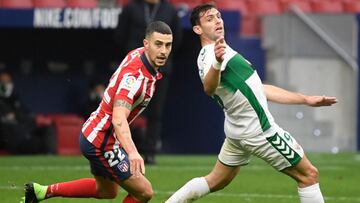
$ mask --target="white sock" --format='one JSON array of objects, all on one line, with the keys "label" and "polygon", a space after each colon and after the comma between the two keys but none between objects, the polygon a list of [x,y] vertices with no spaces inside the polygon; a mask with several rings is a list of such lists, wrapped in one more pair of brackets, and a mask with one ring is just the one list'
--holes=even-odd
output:
[{"label": "white sock", "polygon": [[316,183],[316,184],[303,188],[298,188],[298,192],[300,200],[301,203],[324,203],[324,199],[321,192],[319,185],[319,183]]},{"label": "white sock", "polygon": [[208,184],[204,177],[199,177],[201,178],[195,178],[189,181],[182,187],[173,194],[165,203],[188,203],[198,199],[205,195],[209,193],[210,191]]}]

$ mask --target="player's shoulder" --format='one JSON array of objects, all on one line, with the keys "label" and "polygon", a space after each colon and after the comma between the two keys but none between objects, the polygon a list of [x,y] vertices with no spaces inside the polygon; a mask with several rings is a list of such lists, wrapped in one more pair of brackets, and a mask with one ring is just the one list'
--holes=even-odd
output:
[{"label": "player's shoulder", "polygon": [[206,55],[211,53],[214,52],[214,44],[210,44],[203,46],[200,52],[201,55]]},{"label": "player's shoulder", "polygon": [[145,48],[144,47],[140,47],[135,49],[134,49],[129,52],[128,55],[129,57],[129,55],[132,56],[139,56],[140,58],[140,56],[145,50]]},{"label": "player's shoulder", "polygon": [[199,53],[198,58],[198,65],[201,66],[201,64],[202,64],[207,61],[212,59],[214,56],[214,44],[211,44],[207,45],[203,47],[202,48]]},{"label": "player's shoulder", "polygon": [[127,66],[122,67],[121,71],[121,75],[130,75],[137,76],[139,73],[140,66],[129,65]]},{"label": "player's shoulder", "polygon": [[126,57],[128,62],[123,65],[135,68],[138,68],[143,65],[141,58],[141,55],[144,53],[145,49],[144,47],[140,47],[140,48],[135,49],[129,52]]},{"label": "player's shoulder", "polygon": [[214,51],[214,45],[212,44],[208,44],[210,45],[203,46],[198,55],[198,59],[203,59],[209,56],[213,55]]},{"label": "player's shoulder", "polygon": [[142,48],[138,48],[131,51],[128,54],[120,66],[121,67],[119,67],[122,74],[128,74],[137,75],[139,71],[139,69],[141,69],[143,65],[143,63],[141,59],[141,55],[144,51],[144,50],[143,46]]}]

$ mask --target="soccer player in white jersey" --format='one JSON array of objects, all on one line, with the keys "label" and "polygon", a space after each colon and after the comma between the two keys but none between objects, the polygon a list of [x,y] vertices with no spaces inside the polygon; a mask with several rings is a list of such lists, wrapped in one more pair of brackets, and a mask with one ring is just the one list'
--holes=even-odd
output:
[{"label": "soccer player in white jersey", "polygon": [[160,21],[155,21],[148,25],[143,43],[144,47],[139,48],[132,51],[127,55],[111,78],[97,110],[93,112],[83,126],[80,136],[80,147],[83,154],[90,162],[91,171],[95,178],[86,178],[44,186],[36,183],[27,183],[25,186],[25,196],[22,201],[26,203],[38,202],[51,197],[70,197],[106,199],[114,199],[117,195],[119,185],[129,193],[124,199],[122,203],[128,203],[147,202],[152,198],[153,192],[151,184],[144,175],[145,173],[144,161],[138,152],[133,142],[129,128],[129,123],[144,110],[154,93],[155,89],[155,82],[162,77],[158,71],[159,67],[164,66],[171,51],[173,38],[171,29],[168,25]]},{"label": "soccer player in white jersey", "polygon": [[180,203],[191,202],[211,192],[221,190],[231,182],[238,173],[241,167],[249,163],[250,157],[254,155],[262,159],[277,170],[293,178],[298,183],[298,192],[301,203],[320,203],[325,202],[319,187],[318,171],[306,157],[302,148],[291,135],[276,124],[268,109],[267,100],[285,104],[304,104],[310,106],[328,106],[337,102],[336,97],[316,96],[309,96],[299,93],[293,93],[271,85],[263,85],[258,75],[249,62],[227,44],[224,38],[224,27],[220,12],[212,4],[202,4],[193,9],[191,16],[191,22],[195,33],[199,35],[202,47],[198,57],[198,64],[199,72],[206,94],[216,100],[223,109],[225,114],[225,120],[224,129],[226,137],[213,170],[206,176],[192,179],[171,196],[165,203]]}]

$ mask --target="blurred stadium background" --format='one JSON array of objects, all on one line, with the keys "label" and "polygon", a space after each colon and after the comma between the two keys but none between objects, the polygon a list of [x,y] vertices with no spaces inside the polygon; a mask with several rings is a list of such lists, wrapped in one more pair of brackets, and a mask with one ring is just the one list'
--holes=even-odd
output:
[{"label": "blurred stadium background", "polygon": [[[223,15],[228,43],[252,62],[265,83],[275,84],[290,90],[303,92],[307,94],[323,94],[337,96],[340,103],[330,108],[310,108],[303,106],[287,106],[270,104],[270,110],[278,123],[290,132],[303,146],[308,152],[314,152],[315,161],[321,162],[326,156],[336,169],[336,160],[344,169],[349,165],[341,165],[344,159],[351,163],[349,171],[341,171],[333,170],[334,174],[338,172],[344,174],[335,177],[345,181],[343,176],[359,169],[359,158],[356,152],[360,149],[359,76],[358,64],[359,34],[358,30],[359,24],[360,0],[217,0],[216,3]],[[129,0],[0,0],[0,70],[9,71],[13,76],[17,92],[32,112],[36,113],[39,119],[48,118],[55,124],[57,143],[56,149],[58,155],[79,155],[78,143],[78,135],[83,119],[79,115],[91,81],[96,77],[107,80],[124,56],[119,56],[113,33],[123,6],[127,4]],[[174,70],[170,86],[170,91],[165,109],[165,120],[162,137],[162,154],[166,154],[159,162],[158,168],[168,163],[169,155],[180,154],[216,154],[224,138],[222,112],[203,92],[197,71],[196,60],[200,45],[197,37],[193,34],[188,21],[189,11],[197,4],[211,1],[201,0],[168,0],[177,7],[182,21],[184,40],[180,49],[174,56]],[[7,192],[13,182],[18,186],[29,177],[36,179],[42,171],[36,173],[21,171],[13,173],[15,167],[22,168],[23,162],[30,167],[29,159],[39,161],[40,157],[12,157],[5,151],[1,151],[0,164],[1,174],[22,174],[28,176],[15,180],[2,179],[0,183],[0,197]],[[337,193],[331,193],[329,202],[360,202],[359,194],[345,192],[338,197],[355,197],[342,201],[336,199]],[[292,202],[297,200],[264,199],[256,201],[257,197],[244,195],[242,202]],[[199,173],[193,171],[170,187],[172,191],[187,179]],[[169,163],[175,167],[190,166],[197,161],[187,162],[185,158],[176,163]],[[59,162],[64,159],[64,165],[83,159],[74,157],[59,158]],[[51,167],[57,162],[51,157],[47,157]],[[348,191],[352,191],[352,183],[348,182]],[[211,170],[211,163],[205,171]],[[20,189],[16,188],[15,193],[19,194]],[[237,192],[237,188],[228,190]],[[199,158],[200,162],[208,159]],[[158,170],[150,167],[150,171]],[[263,194],[272,194],[268,191]],[[330,154],[346,153],[339,155]],[[228,202],[239,202],[234,200]]]}]

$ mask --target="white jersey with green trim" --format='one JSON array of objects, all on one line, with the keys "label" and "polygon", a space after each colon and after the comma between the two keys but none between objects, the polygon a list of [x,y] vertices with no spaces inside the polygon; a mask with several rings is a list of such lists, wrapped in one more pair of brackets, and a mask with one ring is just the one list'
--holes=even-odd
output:
[{"label": "white jersey with green trim", "polygon": [[[224,129],[226,136],[236,139],[255,136],[264,133],[268,136],[272,136],[278,126],[276,125],[272,116],[268,109],[267,99],[266,98],[261,80],[257,73],[252,67],[251,63],[242,56],[227,45],[225,52],[224,60],[221,66],[221,77],[220,84],[217,88],[213,97],[223,109],[225,113],[225,122]],[[211,67],[215,59],[214,44],[210,44],[203,47],[200,52],[197,61],[201,80],[204,82],[205,76]]]}]

